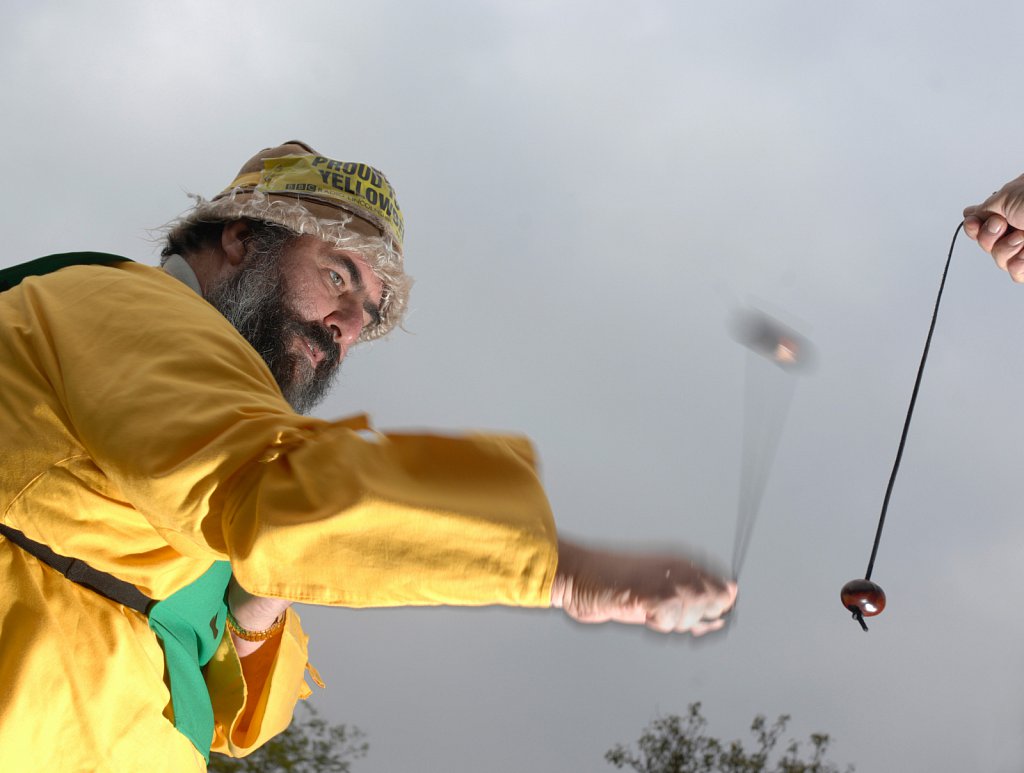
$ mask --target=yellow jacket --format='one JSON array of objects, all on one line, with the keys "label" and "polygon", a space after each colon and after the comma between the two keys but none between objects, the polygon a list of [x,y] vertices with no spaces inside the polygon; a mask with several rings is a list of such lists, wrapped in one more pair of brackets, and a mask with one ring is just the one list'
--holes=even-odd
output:
[{"label": "yellow jacket", "polygon": [[[185,285],[158,269],[128,262],[114,266],[82,266],[27,280],[0,295],[0,520],[28,537],[125,580],[159,600],[196,579],[216,560],[229,559],[238,581],[252,593],[314,604],[356,607],[430,604],[547,606],[557,560],[555,529],[527,440],[500,436],[375,435],[361,417],[332,423],[294,414],[260,357],[221,315]],[[201,771],[204,761],[167,718],[169,700],[160,646],[141,615],[83,589],[0,537],[0,769]],[[279,646],[246,665],[246,679],[227,635],[206,673],[216,716],[214,751],[245,755],[288,725],[295,700],[305,696],[306,639],[292,610]]]}]

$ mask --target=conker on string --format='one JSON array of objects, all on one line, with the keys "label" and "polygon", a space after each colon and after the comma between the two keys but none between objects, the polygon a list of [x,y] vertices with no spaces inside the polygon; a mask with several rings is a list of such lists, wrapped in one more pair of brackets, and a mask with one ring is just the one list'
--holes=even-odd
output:
[{"label": "conker on string", "polygon": [[798,334],[762,312],[752,309],[736,314],[733,323],[733,335],[737,341],[758,355],[788,371],[806,370],[812,359],[811,347],[808,341]]},{"label": "conker on string", "polygon": [[841,600],[844,606],[855,615],[859,614],[866,617],[877,615],[885,609],[886,597],[884,592],[880,586],[866,579],[855,579],[845,584],[841,591]]}]

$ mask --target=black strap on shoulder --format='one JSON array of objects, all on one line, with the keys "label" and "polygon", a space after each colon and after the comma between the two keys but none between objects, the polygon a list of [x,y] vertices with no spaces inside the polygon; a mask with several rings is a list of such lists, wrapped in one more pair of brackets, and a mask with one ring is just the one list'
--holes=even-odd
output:
[{"label": "black strap on shoulder", "polygon": [[27,277],[48,274],[63,268],[75,265],[100,265],[131,261],[127,258],[111,254],[99,252],[76,252],[50,255],[0,270],[0,293],[17,285]]},{"label": "black strap on shoulder", "polygon": [[[58,554],[44,544],[32,540],[19,531],[0,523],[0,534],[70,580],[122,605],[146,614],[154,601],[140,592],[136,587],[108,573],[96,570],[83,561]],[[77,252],[50,255],[0,270],[0,292],[11,289],[27,277],[45,275],[73,265],[106,265],[130,261],[126,258],[112,254],[96,252]]]},{"label": "black strap on shoulder", "polygon": [[48,547],[29,538],[21,532],[0,523],[0,534],[63,575],[68,579],[93,591],[109,599],[146,615],[155,601],[140,592],[135,586],[108,573],[97,570],[80,560],[66,557],[56,553]]}]

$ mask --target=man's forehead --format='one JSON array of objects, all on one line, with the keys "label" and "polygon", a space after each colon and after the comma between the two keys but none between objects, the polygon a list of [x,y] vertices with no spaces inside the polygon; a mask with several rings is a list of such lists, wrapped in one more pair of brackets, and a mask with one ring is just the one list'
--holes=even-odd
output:
[{"label": "man's forehead", "polygon": [[[363,245],[357,241],[350,245],[340,244],[330,240],[326,240],[312,234],[304,234],[299,237],[300,241],[310,245],[302,250],[308,254],[314,254],[326,259],[337,260],[344,258],[351,258],[362,264],[370,271],[370,263],[363,251]],[[370,234],[359,234],[363,236],[373,236],[378,233],[373,226],[368,226],[375,232]]]},{"label": "man's forehead", "polygon": [[357,256],[369,265],[363,253],[363,246],[362,239],[376,240],[381,239],[382,234],[379,228],[365,219],[352,215],[345,224],[341,234],[334,233],[342,237],[340,241],[344,242],[344,237],[340,235],[347,232],[361,239],[355,239],[351,246],[340,244],[332,239],[308,233],[297,235],[299,242],[306,244],[305,250],[311,250],[316,254],[323,256],[336,255],[344,255]]}]

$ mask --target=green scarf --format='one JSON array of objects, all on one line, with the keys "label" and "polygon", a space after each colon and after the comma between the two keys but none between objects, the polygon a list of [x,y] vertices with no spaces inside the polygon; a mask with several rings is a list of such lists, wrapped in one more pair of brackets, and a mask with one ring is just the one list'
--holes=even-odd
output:
[{"label": "green scarf", "polygon": [[232,567],[228,561],[217,561],[200,578],[165,599],[154,604],[149,613],[149,626],[159,638],[163,647],[169,678],[175,727],[190,740],[208,762],[214,729],[214,719],[210,696],[201,669],[214,655],[223,636],[227,610],[226,595]]}]

